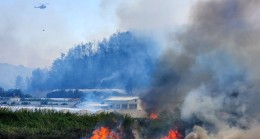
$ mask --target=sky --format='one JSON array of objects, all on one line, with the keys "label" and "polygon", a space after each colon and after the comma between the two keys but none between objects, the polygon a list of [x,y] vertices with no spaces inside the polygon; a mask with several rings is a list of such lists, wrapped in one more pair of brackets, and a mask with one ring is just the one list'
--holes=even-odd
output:
[{"label": "sky", "polygon": [[[61,53],[66,53],[69,49],[78,44],[93,41],[99,41],[118,31],[135,30],[140,31],[157,33],[184,25],[188,23],[190,10],[195,0],[184,0],[186,1],[168,0],[161,1],[155,0],[71,0],[0,0],[0,63],[6,63],[14,65],[23,65],[27,67],[34,68],[40,67],[43,68],[49,68],[51,65],[53,60],[59,57]],[[41,9],[33,8],[42,4],[48,3],[46,9]]]}]

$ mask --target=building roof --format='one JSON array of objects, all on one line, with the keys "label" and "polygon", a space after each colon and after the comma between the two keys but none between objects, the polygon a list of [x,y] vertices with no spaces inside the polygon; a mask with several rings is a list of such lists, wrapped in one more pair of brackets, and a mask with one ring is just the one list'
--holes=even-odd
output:
[{"label": "building roof", "polygon": [[[113,93],[126,94],[126,91],[122,89],[118,89],[114,88],[115,89],[65,89],[65,91],[76,91],[77,90],[82,92],[85,93],[99,92],[106,93]],[[56,89],[51,91],[53,91],[54,92],[63,90],[61,89]]]},{"label": "building roof", "polygon": [[135,96],[127,96],[123,97],[111,97],[105,100],[108,101],[127,101],[137,99],[139,99],[139,97]]}]

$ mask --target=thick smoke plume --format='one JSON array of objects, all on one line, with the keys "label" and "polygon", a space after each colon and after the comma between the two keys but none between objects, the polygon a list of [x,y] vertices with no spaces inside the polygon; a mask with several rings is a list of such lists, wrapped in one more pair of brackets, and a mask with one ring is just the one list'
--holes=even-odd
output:
[{"label": "thick smoke plume", "polygon": [[[210,0],[206,1],[200,1],[195,4],[191,13],[191,18],[187,29],[180,33],[171,36],[168,38],[175,38],[174,42],[178,42],[178,46],[174,45],[158,60],[157,69],[153,83],[153,87],[143,99],[145,108],[151,112],[155,111],[160,113],[166,111],[174,112],[176,108],[181,109],[181,115],[183,119],[188,121],[195,118],[203,122],[205,130],[200,127],[195,127],[193,132],[185,138],[190,139],[240,139],[257,138],[257,129],[259,129],[259,105],[260,95],[259,90],[260,60],[260,17],[259,0]],[[175,51],[177,47],[179,51]]]},{"label": "thick smoke plume", "polygon": [[[119,24],[120,28],[125,29],[130,29],[146,31],[151,30],[155,31],[166,30],[173,28],[173,26],[180,25],[186,22],[186,18],[189,10],[189,4],[191,4],[194,0],[179,1],[167,0],[162,1],[154,0],[136,0],[132,1],[124,1],[120,3],[120,7],[118,8],[117,15],[119,19]],[[183,16],[178,16],[181,14]]]}]

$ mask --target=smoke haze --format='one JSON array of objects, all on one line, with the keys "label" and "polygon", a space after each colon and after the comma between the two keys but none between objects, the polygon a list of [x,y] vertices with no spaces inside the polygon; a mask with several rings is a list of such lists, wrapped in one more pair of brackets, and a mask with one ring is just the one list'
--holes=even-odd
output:
[{"label": "smoke haze", "polygon": [[[66,53],[70,48],[79,43],[100,39],[100,40],[111,35],[116,31],[115,27],[115,23],[111,21],[113,12],[105,13],[101,17],[100,14],[101,8],[99,5],[100,1],[92,1],[76,0],[72,1],[66,0],[46,0],[42,1],[29,0],[25,1],[15,0],[10,0],[8,1],[0,0],[0,11],[0,62],[16,65],[23,65],[27,67],[34,68],[40,67],[45,68],[51,66],[52,62],[55,58],[59,57],[60,53]],[[42,4],[48,3],[45,9],[34,8],[35,6],[39,6],[41,1]]]},{"label": "smoke haze", "polygon": [[[1,31],[0,36],[1,45],[0,48],[1,54],[0,58],[2,62],[10,63],[17,65],[23,64],[30,67],[34,67],[38,64],[41,66],[48,64],[50,59],[47,59],[46,56],[47,55],[53,58],[58,56],[59,50],[67,50],[61,47],[65,44],[56,42],[57,38],[53,36],[57,32],[62,33],[58,35],[64,42],[73,46],[73,42],[67,38],[68,34],[68,30],[60,23],[66,23],[61,18],[54,14],[49,12],[45,12],[34,9],[32,3],[28,1],[23,2],[16,2],[18,3],[9,2],[0,6],[0,20],[1,18],[0,27]],[[56,20],[50,20],[54,18]],[[12,10],[12,12],[9,11]],[[45,29],[45,31],[42,30]]]}]

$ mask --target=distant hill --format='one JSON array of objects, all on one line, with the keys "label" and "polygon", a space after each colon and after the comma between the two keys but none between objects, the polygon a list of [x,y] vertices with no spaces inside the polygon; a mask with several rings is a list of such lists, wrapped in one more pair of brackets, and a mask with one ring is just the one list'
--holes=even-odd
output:
[{"label": "distant hill", "polygon": [[5,89],[15,88],[16,82],[17,75],[18,76],[20,76],[20,81],[26,88],[26,79],[27,77],[31,77],[31,74],[33,69],[28,68],[21,65],[17,66],[12,65],[10,64],[4,63],[0,63],[0,87],[4,88]]}]

